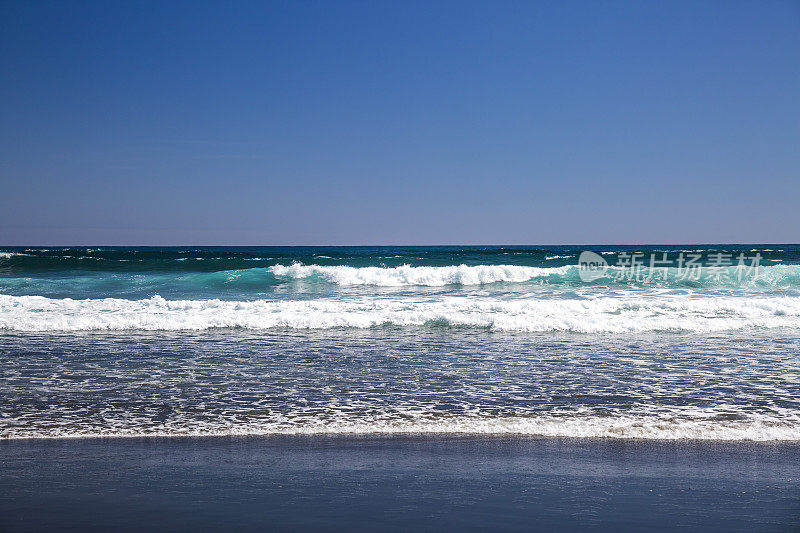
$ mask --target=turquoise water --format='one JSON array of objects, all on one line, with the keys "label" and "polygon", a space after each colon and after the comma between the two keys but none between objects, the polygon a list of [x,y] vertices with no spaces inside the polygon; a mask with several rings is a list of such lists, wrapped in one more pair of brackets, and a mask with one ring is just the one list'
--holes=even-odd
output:
[{"label": "turquoise water", "polygon": [[[610,265],[601,277],[587,281],[578,263],[583,247],[529,247],[4,248],[0,253],[0,434],[7,438],[31,437],[309,433],[428,433],[676,439],[800,440],[800,247],[793,245],[749,245],[743,246],[595,247],[594,252]],[[664,254],[696,254],[705,266],[721,253],[731,262],[690,275],[678,264],[642,269],[637,276],[628,276],[623,261],[633,253]],[[735,267],[737,256],[759,259],[758,269],[741,272]]]},{"label": "turquoise water", "polygon": [[[596,253],[612,266],[604,277],[585,282],[578,265],[580,248],[429,247],[245,248],[102,248],[6,249],[0,252],[0,328],[13,331],[136,330],[199,330],[219,328],[267,329],[274,328],[324,329],[333,327],[368,328],[386,326],[459,326],[511,331],[569,331],[590,333],[644,331],[718,331],[747,328],[800,328],[800,249],[796,246],[595,248]],[[732,264],[702,271],[693,277],[674,264],[649,276],[626,276],[621,261],[634,252],[662,257],[666,250],[676,260],[679,255],[697,254],[703,262],[724,251]],[[739,253],[748,259],[758,254],[758,270],[742,276],[734,264]]]},{"label": "turquoise water", "polygon": [[[586,288],[579,278],[577,266],[579,253],[585,249],[597,250],[613,265],[622,253],[642,252],[647,256],[666,251],[673,255],[698,252],[705,256],[716,252],[760,254],[764,272],[758,280],[680,280],[673,274],[668,282],[645,284],[659,287],[723,289],[742,288],[800,290],[800,247],[793,245],[738,246],[572,247],[290,247],[117,248],[0,248],[0,293],[14,296],[37,295],[52,298],[148,298],[155,295],[184,299],[188,298],[255,299],[265,297],[287,297],[293,293],[322,292],[359,285],[381,287],[416,287],[445,286],[454,292],[466,286],[482,285],[484,289],[520,291],[524,287],[509,287],[510,282],[529,286],[545,284],[556,290],[572,287]],[[616,289],[637,285],[631,282],[602,279],[593,284],[599,295],[605,288]],[[468,270],[504,266],[509,269],[483,272],[484,277],[472,278]],[[313,271],[304,273],[276,269],[294,265],[310,267]],[[366,278],[368,268],[383,269]],[[435,270],[428,272],[416,271],[423,267]],[[462,272],[452,271],[461,265]]]}]

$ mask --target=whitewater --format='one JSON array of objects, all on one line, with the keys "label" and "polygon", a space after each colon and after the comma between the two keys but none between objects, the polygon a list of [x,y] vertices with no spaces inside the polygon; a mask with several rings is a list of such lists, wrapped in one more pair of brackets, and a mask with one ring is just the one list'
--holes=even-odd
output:
[{"label": "whitewater", "polygon": [[[800,441],[800,248],[793,245],[694,246],[593,248],[609,264],[600,277],[582,278],[577,247],[518,247],[4,248],[0,257],[0,438],[29,438],[305,434],[464,434],[636,439]],[[701,254],[704,261],[716,257],[759,256],[759,269],[744,277],[733,264],[708,268],[694,277],[679,266],[644,268],[631,278],[619,264],[633,254]]]},{"label": "whitewater", "polygon": [[275,328],[317,329],[340,328],[371,328],[385,326],[443,326],[484,328],[498,331],[604,333],[647,332],[710,332],[749,328],[787,328],[800,330],[800,297],[694,297],[660,295],[647,297],[600,297],[588,299],[551,299],[478,297],[404,298],[350,298],[346,300],[280,301],[167,300],[159,296],[144,300],[106,299],[52,299],[34,296],[0,296],[0,329],[10,331],[166,330],[203,330],[215,328],[240,328],[257,330]]}]

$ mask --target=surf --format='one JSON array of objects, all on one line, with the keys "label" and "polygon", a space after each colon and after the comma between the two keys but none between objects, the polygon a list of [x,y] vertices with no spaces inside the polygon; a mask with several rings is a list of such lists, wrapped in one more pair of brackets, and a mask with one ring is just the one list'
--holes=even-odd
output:
[{"label": "surf", "polygon": [[607,334],[646,332],[712,332],[751,328],[777,328],[800,329],[800,297],[709,296],[656,294],[644,296],[613,296],[569,299],[559,298],[446,296],[442,297],[392,297],[378,298],[359,296],[345,299],[329,298],[325,299],[228,301],[218,299],[196,300],[169,300],[159,296],[138,300],[113,298],[95,299],[55,299],[38,296],[16,296],[0,295],[0,329],[10,331],[100,331],[104,330],[189,331],[229,328],[264,330],[281,328],[310,329],[397,327],[462,327],[515,332],[563,332]]}]

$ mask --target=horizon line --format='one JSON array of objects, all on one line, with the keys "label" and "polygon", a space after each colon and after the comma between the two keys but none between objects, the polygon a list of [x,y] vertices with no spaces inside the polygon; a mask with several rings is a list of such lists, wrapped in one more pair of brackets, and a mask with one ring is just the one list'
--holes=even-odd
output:
[{"label": "horizon line", "polygon": [[0,244],[0,248],[42,248],[53,247],[74,248],[97,247],[139,247],[162,248],[197,247],[238,247],[242,248],[247,247],[259,248],[272,247],[296,248],[303,247],[352,248],[361,247],[365,248],[388,247],[493,247],[497,248],[510,247],[555,247],[559,246],[582,247],[613,246],[749,246],[800,246],[800,242],[693,242],[659,243],[651,242],[647,243],[596,243],[592,244],[584,243],[572,244],[568,243],[548,244],[510,244],[506,243],[498,244],[358,244],[40,244],[34,244],[12,245]]}]

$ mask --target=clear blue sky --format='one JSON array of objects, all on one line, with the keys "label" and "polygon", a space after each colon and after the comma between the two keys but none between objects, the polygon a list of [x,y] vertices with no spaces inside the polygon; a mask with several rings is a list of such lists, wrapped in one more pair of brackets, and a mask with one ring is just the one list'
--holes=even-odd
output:
[{"label": "clear blue sky", "polygon": [[0,244],[491,244],[751,242],[800,242],[800,1],[638,2],[176,2],[49,2],[0,0]]}]

